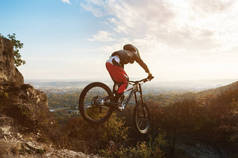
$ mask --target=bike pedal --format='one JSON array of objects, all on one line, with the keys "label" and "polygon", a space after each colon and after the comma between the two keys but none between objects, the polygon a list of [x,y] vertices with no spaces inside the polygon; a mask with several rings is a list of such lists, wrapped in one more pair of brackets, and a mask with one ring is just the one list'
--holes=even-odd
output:
[{"label": "bike pedal", "polygon": [[122,103],[119,107],[118,105],[118,110],[121,111],[123,111],[125,108],[125,104]]}]

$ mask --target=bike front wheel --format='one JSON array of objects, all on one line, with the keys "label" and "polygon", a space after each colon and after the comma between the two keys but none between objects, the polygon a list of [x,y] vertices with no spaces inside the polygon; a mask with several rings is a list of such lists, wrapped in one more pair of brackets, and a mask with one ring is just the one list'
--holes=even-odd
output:
[{"label": "bike front wheel", "polygon": [[103,83],[99,82],[94,82],[85,87],[81,93],[80,97],[79,98],[79,109],[80,113],[85,120],[91,123],[97,124],[105,122],[111,115],[113,111],[113,109],[110,105],[111,101],[112,101],[113,95],[109,87]]},{"label": "bike front wheel", "polygon": [[135,106],[134,111],[134,115],[133,113],[134,121],[135,125],[139,133],[144,134],[145,134],[149,131],[150,125],[150,115],[149,110],[146,104],[145,103],[143,104],[139,103]]}]

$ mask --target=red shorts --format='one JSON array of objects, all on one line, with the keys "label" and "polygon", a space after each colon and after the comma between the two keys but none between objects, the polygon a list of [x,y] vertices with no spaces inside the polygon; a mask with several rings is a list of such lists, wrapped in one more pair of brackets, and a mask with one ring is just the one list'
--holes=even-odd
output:
[{"label": "red shorts", "polygon": [[113,81],[118,83],[122,83],[118,89],[117,93],[119,94],[123,93],[126,88],[127,88],[128,84],[128,76],[122,67],[117,66],[110,63],[111,62],[106,62],[106,67]]}]

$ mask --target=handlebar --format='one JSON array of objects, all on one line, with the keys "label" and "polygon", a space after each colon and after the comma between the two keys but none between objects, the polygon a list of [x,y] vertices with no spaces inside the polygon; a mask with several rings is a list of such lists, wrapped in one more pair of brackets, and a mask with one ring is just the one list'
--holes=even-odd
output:
[{"label": "handlebar", "polygon": [[145,82],[144,83],[148,81],[151,81],[154,77],[155,76],[150,76],[152,77],[148,77],[137,81],[129,81],[129,83],[132,83],[137,84],[141,82]]}]

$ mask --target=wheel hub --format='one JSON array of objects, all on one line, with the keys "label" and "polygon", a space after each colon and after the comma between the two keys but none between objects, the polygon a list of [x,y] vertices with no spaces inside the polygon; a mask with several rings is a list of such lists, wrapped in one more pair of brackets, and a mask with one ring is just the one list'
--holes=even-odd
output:
[{"label": "wheel hub", "polygon": [[96,96],[92,98],[91,104],[94,105],[98,106],[99,105],[104,105],[104,99],[101,98],[97,96]]}]

